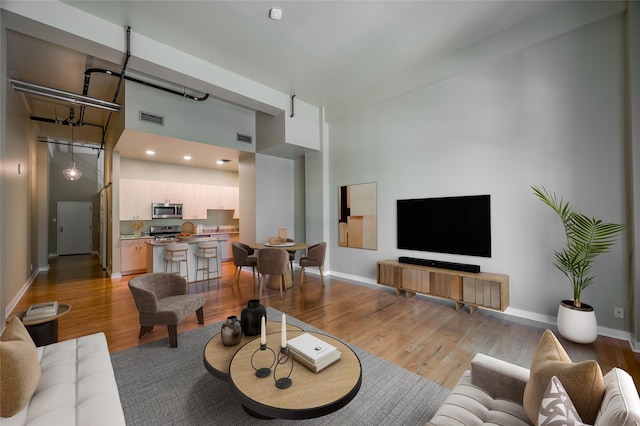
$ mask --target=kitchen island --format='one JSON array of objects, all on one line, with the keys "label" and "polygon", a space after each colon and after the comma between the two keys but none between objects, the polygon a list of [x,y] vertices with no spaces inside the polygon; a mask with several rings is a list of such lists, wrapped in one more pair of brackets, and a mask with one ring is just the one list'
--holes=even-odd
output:
[{"label": "kitchen island", "polygon": [[196,277],[196,254],[198,250],[198,243],[206,241],[218,241],[217,273],[212,266],[211,271],[211,278],[220,278],[222,269],[222,259],[223,247],[227,245],[228,235],[222,235],[210,236],[208,235],[194,236],[184,240],[153,240],[145,242],[148,246],[147,253],[147,272],[165,272],[165,248],[168,244],[177,242],[180,243],[187,243],[188,247],[187,256],[188,262],[188,283],[194,283],[199,280],[203,280],[202,271]]}]

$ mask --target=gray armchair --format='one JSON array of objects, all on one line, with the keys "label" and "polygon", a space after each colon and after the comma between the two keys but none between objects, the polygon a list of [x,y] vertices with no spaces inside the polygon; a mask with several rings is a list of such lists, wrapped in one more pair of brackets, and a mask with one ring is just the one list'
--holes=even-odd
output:
[{"label": "gray armchair", "polygon": [[170,348],[177,348],[177,324],[193,312],[196,312],[198,323],[204,325],[203,314],[203,307],[206,299],[200,294],[188,294],[188,284],[184,278],[173,274],[165,273],[151,273],[135,277],[130,280],[128,284],[139,313],[140,329],[139,338],[152,330],[155,325],[161,326],[166,325],[168,329]]},{"label": "gray armchair", "polygon": [[254,254],[254,250],[247,245],[239,242],[233,242],[232,245],[232,249],[233,259],[235,267],[234,276],[236,286],[239,283],[240,273],[243,266],[248,266],[252,267],[253,279],[255,284],[255,270],[258,264],[257,258]]},{"label": "gray armchair", "polygon": [[314,245],[308,248],[307,256],[300,259],[299,263],[301,268],[300,281],[300,286],[302,287],[304,280],[304,269],[307,267],[318,267],[320,274],[323,288],[325,285],[323,273],[323,267],[325,258],[326,250],[326,242],[322,242]]}]

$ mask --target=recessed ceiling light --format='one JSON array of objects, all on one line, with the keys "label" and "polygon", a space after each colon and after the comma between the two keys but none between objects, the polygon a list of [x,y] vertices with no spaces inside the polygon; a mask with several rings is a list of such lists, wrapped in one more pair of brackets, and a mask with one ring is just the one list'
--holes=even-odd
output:
[{"label": "recessed ceiling light", "polygon": [[226,159],[220,159],[215,162],[219,165],[222,165],[231,161],[232,160]]},{"label": "recessed ceiling light", "polygon": [[155,155],[155,152],[152,150],[147,150],[146,153],[148,155]]},{"label": "recessed ceiling light", "polygon": [[188,155],[184,155],[183,159],[186,160],[191,160],[192,158],[191,156],[187,154]]}]

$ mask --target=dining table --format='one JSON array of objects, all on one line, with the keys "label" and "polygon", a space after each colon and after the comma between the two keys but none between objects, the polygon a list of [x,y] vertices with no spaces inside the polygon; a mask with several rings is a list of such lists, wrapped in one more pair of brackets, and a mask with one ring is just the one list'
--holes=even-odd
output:
[{"label": "dining table", "polygon": [[[307,250],[312,245],[302,242],[294,242],[288,242],[277,244],[271,244],[267,242],[263,243],[253,243],[248,245],[253,249],[258,250],[268,248],[280,248],[289,251]],[[267,284],[267,288],[278,290],[280,289],[280,280],[282,278],[278,275],[270,275]],[[291,288],[293,285],[292,276],[291,272],[284,275],[286,288]],[[290,268],[289,262],[287,267]]]}]

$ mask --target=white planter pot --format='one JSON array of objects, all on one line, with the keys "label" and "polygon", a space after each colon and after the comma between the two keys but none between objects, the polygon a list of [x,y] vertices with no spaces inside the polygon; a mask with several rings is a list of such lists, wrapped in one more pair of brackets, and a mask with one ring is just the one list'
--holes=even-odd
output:
[{"label": "white planter pot", "polygon": [[563,300],[559,306],[557,318],[557,325],[560,335],[570,341],[585,344],[593,343],[597,337],[597,322],[595,312],[591,306],[583,303],[581,308],[574,308],[572,300]]}]

